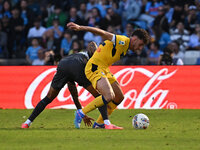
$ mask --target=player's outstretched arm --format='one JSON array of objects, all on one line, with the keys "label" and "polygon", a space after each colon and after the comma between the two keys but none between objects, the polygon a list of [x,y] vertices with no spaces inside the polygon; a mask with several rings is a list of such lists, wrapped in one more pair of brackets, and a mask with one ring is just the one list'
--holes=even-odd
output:
[{"label": "player's outstretched arm", "polygon": [[[76,86],[74,82],[68,82],[67,85],[68,83],[68,88],[72,96],[72,97],[77,109],[81,109],[82,107],[78,99],[78,94]],[[83,119],[83,120],[85,124],[85,125],[90,126],[92,125],[92,121],[94,121],[94,119],[86,115],[85,115]]]},{"label": "player's outstretched arm", "polygon": [[79,31],[88,31],[101,36],[104,40],[109,40],[111,41],[114,35],[114,34],[111,33],[98,28],[86,26],[81,26],[72,22],[71,22],[67,24],[67,27],[72,30]]},{"label": "player's outstretched arm", "polygon": [[68,82],[67,85],[68,83],[68,88],[72,96],[74,102],[77,109],[82,109],[82,107],[78,99],[78,94],[76,86],[74,82]]}]

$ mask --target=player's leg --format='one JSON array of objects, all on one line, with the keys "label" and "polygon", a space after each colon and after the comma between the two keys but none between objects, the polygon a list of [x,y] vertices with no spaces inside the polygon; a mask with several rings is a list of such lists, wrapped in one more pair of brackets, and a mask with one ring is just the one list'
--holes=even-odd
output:
[{"label": "player's leg", "polygon": [[67,81],[67,77],[66,76],[60,68],[59,70],[60,66],[58,65],[56,74],[55,75],[53,79],[49,90],[46,97],[43,98],[37,105],[30,116],[26,121],[27,122],[23,123],[21,127],[24,128],[28,128],[35,118],[44,110],[47,105],[53,101],[58,94],[60,90],[65,85]]},{"label": "player's leg", "polygon": [[[98,92],[102,94],[103,95],[99,96],[96,98],[85,107],[81,110],[78,110],[76,114],[75,123],[74,121],[75,125],[76,128],[80,128],[81,118],[85,117],[84,116],[84,115],[93,110],[100,107],[114,99],[115,95],[111,85],[110,84],[109,80],[107,78],[101,77],[101,79],[97,81],[97,88]],[[110,119],[109,121],[108,117],[106,112],[106,117],[108,118],[104,119],[105,130],[106,129],[124,129],[121,127],[119,127],[110,123]]]},{"label": "player's leg", "polygon": [[[116,109],[117,105],[118,105],[123,101],[124,97],[122,90],[118,82],[116,80],[115,82],[111,84],[113,90],[115,94],[115,97],[112,101],[107,104],[107,108],[108,116],[111,115],[112,112]],[[103,117],[100,115],[96,122],[99,124],[102,124],[104,121]]]},{"label": "player's leg", "polygon": [[110,84],[107,78],[105,77],[99,77],[101,78],[97,80],[96,85],[97,86],[92,85],[98,90],[98,92],[102,94],[103,95],[101,95],[97,97],[86,106],[82,109],[77,110],[76,113],[74,123],[76,128],[80,128],[80,126],[82,119],[85,115],[91,111],[104,105],[105,104],[106,104],[113,99],[114,99],[114,93]]},{"label": "player's leg", "polygon": [[52,87],[51,86],[46,97],[43,98],[36,106],[32,113],[26,121],[22,124],[22,128],[28,128],[30,125],[39,114],[44,110],[46,106],[54,100],[57,96],[59,92],[59,90],[56,90]]},{"label": "player's leg", "polygon": [[57,96],[59,92],[59,90],[56,90],[52,87],[51,86],[46,97],[41,100],[37,105],[32,113],[29,118],[30,121],[32,121],[44,110],[46,106],[54,100]]},{"label": "player's leg", "polygon": [[[105,127],[104,124],[104,120],[108,120],[107,105],[104,105],[98,108],[98,109],[100,112],[103,119],[103,123],[99,124],[95,122],[93,126],[93,128],[104,128]],[[95,98],[99,96],[100,96],[99,92],[96,91],[91,84],[87,87],[86,88]]]},{"label": "player's leg", "polygon": [[115,97],[114,92],[107,78],[103,77],[101,77],[97,82],[96,88],[97,90],[101,95],[97,97],[85,107],[82,110],[83,113],[86,114],[91,111],[104,105],[105,104],[106,104],[111,101]]}]

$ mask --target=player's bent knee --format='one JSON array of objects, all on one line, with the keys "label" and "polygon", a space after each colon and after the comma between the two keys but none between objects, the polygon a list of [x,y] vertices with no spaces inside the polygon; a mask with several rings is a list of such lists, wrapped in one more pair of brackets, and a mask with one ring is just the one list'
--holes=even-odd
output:
[{"label": "player's bent knee", "polygon": [[120,94],[121,95],[116,95],[114,100],[113,98],[114,102],[116,102],[118,104],[119,104],[123,101],[124,97],[124,95]]},{"label": "player's bent knee", "polygon": [[114,92],[110,92],[112,93],[109,93],[105,95],[104,96],[104,97],[108,103],[109,102],[112,101],[115,97],[115,96]]}]

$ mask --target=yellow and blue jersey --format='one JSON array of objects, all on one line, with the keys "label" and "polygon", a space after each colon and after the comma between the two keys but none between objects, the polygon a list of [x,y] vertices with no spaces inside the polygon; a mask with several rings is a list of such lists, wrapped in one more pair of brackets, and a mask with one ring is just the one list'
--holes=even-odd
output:
[{"label": "yellow and blue jersey", "polygon": [[114,40],[116,41],[111,41],[107,40],[102,43],[95,52],[89,61],[92,63],[101,67],[106,67],[106,68],[110,66],[117,61],[120,60],[121,57],[125,56],[129,48],[130,40],[131,39],[125,36],[119,35],[113,35],[115,36]]}]

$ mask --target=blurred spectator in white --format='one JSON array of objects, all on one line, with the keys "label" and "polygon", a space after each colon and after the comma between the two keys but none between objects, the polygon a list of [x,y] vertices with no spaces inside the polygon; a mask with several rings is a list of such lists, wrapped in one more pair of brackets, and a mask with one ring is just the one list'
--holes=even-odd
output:
[{"label": "blurred spectator in white", "polygon": [[197,12],[197,7],[195,5],[191,5],[190,7],[189,5],[189,11],[187,17],[185,17],[185,23],[184,21],[185,28],[191,32],[193,32],[195,29],[195,25],[200,23],[200,14],[197,14],[200,12]]},{"label": "blurred spectator in white", "polygon": [[7,41],[7,34],[6,33],[2,31],[2,23],[0,20],[0,55],[4,58],[8,58]]},{"label": "blurred spectator in white", "polygon": [[174,52],[173,57],[175,59],[179,59],[179,57],[182,61],[184,58],[184,53],[180,51],[179,50],[179,46],[178,42],[174,41],[173,41],[170,43],[168,44],[172,46],[170,47],[172,47]]},{"label": "blurred spectator in white", "polygon": [[61,57],[63,57],[69,54],[70,48],[71,50],[72,40],[72,35],[71,31],[67,30],[64,32],[64,36],[61,42],[61,48],[60,53]]},{"label": "blurred spectator in white", "polygon": [[158,42],[154,42],[150,43],[150,48],[147,53],[148,53],[148,64],[151,65],[157,65],[158,64],[160,55],[164,54],[163,53],[163,52],[159,50],[159,46]]},{"label": "blurred spectator in white", "polygon": [[182,52],[183,50],[183,53],[186,49],[187,48],[190,36],[188,31],[184,28],[184,24],[181,22],[180,21],[177,25],[176,29],[172,31],[171,32],[170,37],[172,41],[177,41],[179,43],[180,47],[179,47]]},{"label": "blurred spectator in white", "polygon": [[190,36],[189,45],[188,43],[188,48],[186,49],[193,50],[200,50],[200,24],[196,24],[195,26],[196,26],[195,28],[195,32]]},{"label": "blurred spectator in white", "polygon": [[34,27],[30,28],[28,34],[28,38],[42,38],[43,34],[45,33],[46,29],[45,27],[41,26],[41,22],[39,18],[36,18],[34,21]]},{"label": "blurred spectator in white", "polygon": [[31,42],[32,45],[28,47],[27,51],[26,52],[26,59],[31,65],[32,63],[35,59],[38,59],[38,51],[43,48],[39,45],[39,41],[35,38],[33,38]]},{"label": "blurred spectator in white", "polygon": [[11,12],[12,8],[12,6],[9,0],[5,0],[3,3],[2,13],[1,11],[0,15],[0,19],[4,17],[5,16],[7,16],[9,18],[13,17],[12,16]]},{"label": "blurred spectator in white", "polygon": [[67,17],[68,16],[64,13],[59,5],[57,5],[54,7],[54,11],[52,15],[51,13],[51,15],[48,19],[46,26],[48,27],[52,26],[53,20],[55,17],[56,15],[58,17],[60,24],[60,25],[64,27],[66,23]]},{"label": "blurred spectator in white", "polygon": [[33,60],[32,65],[44,65],[45,63],[45,57],[44,50],[43,49],[39,49],[37,52],[37,54],[38,58]]},{"label": "blurred spectator in white", "polygon": [[181,58],[175,58],[174,55],[174,46],[170,44],[166,47],[165,47],[162,55],[160,55],[158,65],[184,65],[184,64]]},{"label": "blurred spectator in white", "polygon": [[83,50],[83,49],[79,40],[73,40],[70,51],[69,50],[69,55],[77,53]]},{"label": "blurred spectator in white", "polygon": [[[87,47],[88,43],[92,41],[94,41],[98,46],[102,41],[102,40],[101,36],[97,35],[94,34],[90,32],[86,32],[84,36],[84,46]],[[98,28],[100,26],[96,25],[94,26]]]},{"label": "blurred spectator in white", "polygon": [[57,16],[53,19],[52,27],[51,25],[48,29],[47,27],[46,33],[48,30],[52,30],[54,34],[54,38],[59,39],[61,38],[64,31],[64,28],[63,27],[59,25],[59,20]]}]

